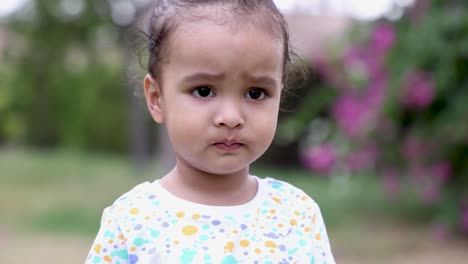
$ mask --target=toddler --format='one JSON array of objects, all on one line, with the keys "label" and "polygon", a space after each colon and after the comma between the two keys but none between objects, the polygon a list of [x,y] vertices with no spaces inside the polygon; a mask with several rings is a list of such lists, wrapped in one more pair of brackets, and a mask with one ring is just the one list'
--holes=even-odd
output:
[{"label": "toddler", "polygon": [[167,0],[156,2],[151,10],[149,25],[149,49],[148,72],[143,82],[145,96],[149,113],[157,123],[164,124],[176,156],[176,166],[161,179],[140,184],[119,198],[109,207],[104,210],[100,229],[85,263],[211,263],[215,264],[252,263],[335,263],[330,247],[324,222],[318,205],[301,190],[287,183],[270,178],[260,178],[249,174],[249,165],[261,156],[272,142],[276,129],[281,96],[291,63],[289,39],[286,22],[272,0]]}]

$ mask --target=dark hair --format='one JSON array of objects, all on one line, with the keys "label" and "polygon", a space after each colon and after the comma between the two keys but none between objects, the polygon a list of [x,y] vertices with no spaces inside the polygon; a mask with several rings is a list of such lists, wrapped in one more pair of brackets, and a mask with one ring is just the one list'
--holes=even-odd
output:
[{"label": "dark hair", "polygon": [[[147,45],[149,56],[146,65],[146,71],[157,80],[161,72],[160,66],[167,58],[170,51],[169,46],[170,36],[182,22],[189,21],[194,21],[202,19],[210,19],[220,23],[230,23],[234,21],[242,25],[248,23],[267,31],[282,40],[284,49],[283,68],[283,83],[289,83],[301,70],[291,70],[297,66],[292,63],[292,58],[297,57],[291,48],[287,23],[285,19],[272,0],[156,0],[149,12],[149,23],[147,33]],[[209,6],[219,7],[223,12],[223,18],[213,18],[213,15],[200,15],[195,12]]]}]

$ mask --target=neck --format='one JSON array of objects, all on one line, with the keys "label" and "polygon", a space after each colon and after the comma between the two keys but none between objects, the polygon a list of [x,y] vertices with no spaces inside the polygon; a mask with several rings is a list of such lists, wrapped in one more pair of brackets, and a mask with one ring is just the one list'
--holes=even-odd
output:
[{"label": "neck", "polygon": [[247,167],[239,171],[233,173],[220,175],[205,172],[178,161],[174,169],[161,179],[161,185],[174,195],[182,199],[197,203],[209,205],[228,206],[244,204],[252,199],[256,195],[257,189],[257,183],[254,177],[250,176],[248,172],[249,168]]}]

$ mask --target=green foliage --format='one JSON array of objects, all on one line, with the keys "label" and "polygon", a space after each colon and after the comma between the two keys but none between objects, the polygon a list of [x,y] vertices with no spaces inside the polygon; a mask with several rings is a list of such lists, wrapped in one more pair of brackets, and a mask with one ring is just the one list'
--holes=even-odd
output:
[{"label": "green foliage", "polygon": [[331,57],[317,65],[323,77],[322,89],[332,89],[335,93],[327,91],[330,97],[314,96],[326,93],[314,90],[303,102],[323,101],[320,107],[307,111],[308,104],[287,122],[297,138],[303,142],[302,160],[307,167],[323,174],[338,175],[360,174],[367,171],[380,176],[384,190],[390,197],[411,193],[416,200],[419,214],[405,214],[410,218],[423,214],[423,220],[434,221],[447,227],[468,232],[468,106],[468,18],[466,14],[468,7],[464,1],[419,1],[402,19],[393,22],[378,21],[372,25],[367,37],[351,38],[353,44],[340,51],[334,51]]},{"label": "green foliage", "polygon": [[35,1],[30,5],[9,18],[7,26],[9,37],[5,58],[0,65],[0,73],[2,77],[0,83],[0,142],[12,142],[51,147],[56,146],[65,146],[75,148],[117,150],[122,151],[128,149],[128,95],[126,78],[122,55],[123,47],[118,45],[123,30],[113,24],[109,4],[104,1],[89,1],[84,1],[84,9],[76,14],[68,14],[61,9],[59,1]]},{"label": "green foliage", "polygon": [[[465,119],[468,115],[468,63],[468,18],[465,14],[468,10],[467,5],[460,2],[448,3],[434,2],[417,21],[410,21],[412,17],[407,17],[396,24],[398,39],[395,46],[388,55],[387,65],[393,81],[392,93],[385,106],[386,113],[392,118],[399,128],[402,135],[415,135],[432,147],[430,153],[422,153],[421,161],[424,167],[439,160],[448,160],[452,168],[452,177],[444,188],[440,211],[441,217],[450,219],[446,221],[453,225],[459,225],[459,215],[453,212],[465,210],[467,201],[468,171],[468,143],[467,139],[468,123]],[[434,83],[434,101],[425,109],[410,109],[400,106],[403,84],[408,72],[416,69],[429,73]],[[403,161],[404,165],[411,166],[412,161]],[[452,208],[452,212],[448,212],[447,208]],[[441,215],[452,215],[446,218]]]}]

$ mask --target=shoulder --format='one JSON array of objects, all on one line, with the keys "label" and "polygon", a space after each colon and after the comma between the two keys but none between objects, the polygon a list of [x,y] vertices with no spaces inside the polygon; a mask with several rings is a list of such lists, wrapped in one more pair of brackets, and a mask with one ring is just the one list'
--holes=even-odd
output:
[{"label": "shoulder", "polygon": [[105,214],[111,216],[116,219],[127,218],[131,216],[137,216],[148,210],[152,207],[152,203],[156,196],[154,188],[152,183],[148,182],[144,182],[135,186],[129,191],[125,193],[115,200],[110,207],[105,208]]},{"label": "shoulder", "polygon": [[259,184],[261,184],[269,198],[279,204],[290,206],[292,208],[296,208],[301,207],[301,208],[310,210],[311,209],[316,210],[318,207],[317,203],[303,190],[287,182],[268,177],[264,179],[259,179]]}]

